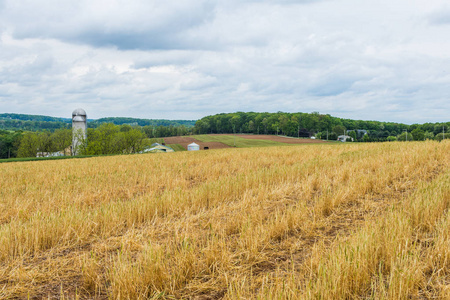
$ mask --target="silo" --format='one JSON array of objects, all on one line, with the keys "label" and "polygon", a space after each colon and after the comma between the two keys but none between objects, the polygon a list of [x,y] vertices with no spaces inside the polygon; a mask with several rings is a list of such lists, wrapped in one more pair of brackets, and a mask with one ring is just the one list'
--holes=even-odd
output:
[{"label": "silo", "polygon": [[196,151],[200,150],[200,146],[199,145],[195,143],[192,143],[188,145],[188,149],[186,150],[191,151]]},{"label": "silo", "polygon": [[78,155],[80,151],[81,146],[86,143],[87,139],[87,114],[83,109],[79,108],[74,110],[72,114],[72,155]]}]

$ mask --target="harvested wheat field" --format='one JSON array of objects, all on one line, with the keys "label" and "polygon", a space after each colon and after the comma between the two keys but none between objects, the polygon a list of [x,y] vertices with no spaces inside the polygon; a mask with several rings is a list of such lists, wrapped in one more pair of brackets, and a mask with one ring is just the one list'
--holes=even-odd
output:
[{"label": "harvested wheat field", "polygon": [[105,157],[1,164],[0,194],[0,299],[157,299],[450,299],[450,142],[430,142],[343,144],[237,149]]}]

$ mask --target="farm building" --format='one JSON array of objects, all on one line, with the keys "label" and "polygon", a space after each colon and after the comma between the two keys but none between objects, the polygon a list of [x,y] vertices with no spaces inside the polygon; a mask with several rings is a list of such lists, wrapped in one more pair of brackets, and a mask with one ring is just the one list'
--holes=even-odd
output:
[{"label": "farm building", "polygon": [[194,142],[188,145],[188,149],[186,150],[191,151],[196,151],[200,150],[200,146]]},{"label": "farm building", "polygon": [[52,157],[65,156],[64,152],[62,151],[60,152],[37,152],[36,157]]},{"label": "farm building", "polygon": [[146,153],[150,152],[155,153],[161,153],[174,152],[174,150],[170,147],[163,145],[162,145],[158,143],[155,143],[151,145],[151,148],[144,149],[144,150],[139,153]]},{"label": "farm building", "polygon": [[337,140],[342,142],[353,141],[353,138],[351,136],[345,135],[340,135]]}]

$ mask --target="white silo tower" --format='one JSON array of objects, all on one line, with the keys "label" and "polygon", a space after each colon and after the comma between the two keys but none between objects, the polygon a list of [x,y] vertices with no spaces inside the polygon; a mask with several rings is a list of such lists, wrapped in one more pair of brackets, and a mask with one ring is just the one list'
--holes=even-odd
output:
[{"label": "white silo tower", "polygon": [[80,146],[86,142],[87,138],[87,114],[83,109],[79,108],[74,110],[72,114],[72,155],[78,155],[80,150]]}]

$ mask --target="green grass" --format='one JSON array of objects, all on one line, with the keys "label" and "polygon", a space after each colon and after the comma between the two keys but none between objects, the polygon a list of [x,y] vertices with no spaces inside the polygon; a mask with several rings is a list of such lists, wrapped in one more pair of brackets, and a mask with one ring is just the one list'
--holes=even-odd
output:
[{"label": "green grass", "polygon": [[164,143],[164,139],[162,138],[149,138],[148,141],[149,145],[154,144],[152,143],[156,143],[163,144]]},{"label": "green grass", "polygon": [[168,144],[167,146],[171,147],[174,151],[178,152],[176,151],[187,151],[184,147],[179,144]]},{"label": "green grass", "polygon": [[278,146],[282,146],[293,145],[289,144],[278,142],[267,140],[249,139],[245,139],[239,136],[225,135],[212,136],[210,135],[194,135],[192,137],[200,141],[205,142],[220,142],[230,146],[234,147],[235,144],[237,148],[259,147]]},{"label": "green grass", "polygon": [[0,163],[16,162],[33,161],[53,160],[69,159],[78,158],[82,158],[95,157],[92,155],[82,155],[78,156],[67,156],[47,157],[30,157],[14,158],[4,159],[0,159]]}]

